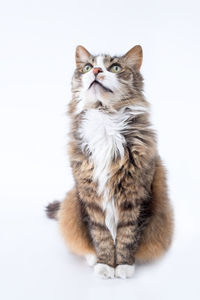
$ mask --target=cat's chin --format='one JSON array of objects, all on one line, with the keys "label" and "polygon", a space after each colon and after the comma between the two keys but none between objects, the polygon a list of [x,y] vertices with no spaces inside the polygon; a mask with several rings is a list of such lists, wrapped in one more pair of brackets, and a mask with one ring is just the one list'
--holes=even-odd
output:
[{"label": "cat's chin", "polygon": [[83,100],[82,100],[84,104],[84,109],[87,108],[87,109],[92,108],[107,107],[109,102],[103,94],[94,92],[91,90],[86,92]]},{"label": "cat's chin", "polygon": [[91,98],[95,101],[100,100],[102,101],[103,100],[107,97],[108,92],[104,90],[101,86],[97,84],[93,84],[91,88],[88,89],[86,93],[86,97]]}]

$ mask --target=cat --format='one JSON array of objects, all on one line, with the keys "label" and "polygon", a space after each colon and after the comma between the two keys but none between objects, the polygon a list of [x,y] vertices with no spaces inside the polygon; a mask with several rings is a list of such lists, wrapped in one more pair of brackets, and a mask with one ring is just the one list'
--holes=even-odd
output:
[{"label": "cat", "polygon": [[94,266],[95,274],[103,278],[130,278],[134,275],[136,261],[150,261],[160,257],[170,247],[173,231],[173,213],[168,195],[165,169],[157,150],[156,136],[149,119],[149,105],[143,94],[143,80],[140,70],[143,55],[141,46],[137,45],[122,56],[99,55],[95,56],[91,54],[82,46],[76,47],[76,67],[72,81],[72,99],[69,105],[68,113],[71,121],[71,126],[69,148],[69,155],[75,183],[74,188],[68,192],[64,201],[50,203],[47,207],[47,215],[58,220],[60,230],[70,251],[78,255],[85,256],[89,264]]}]

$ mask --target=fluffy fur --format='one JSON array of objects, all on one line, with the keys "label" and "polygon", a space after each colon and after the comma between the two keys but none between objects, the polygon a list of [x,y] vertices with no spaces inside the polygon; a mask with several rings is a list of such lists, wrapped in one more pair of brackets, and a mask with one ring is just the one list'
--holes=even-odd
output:
[{"label": "fluffy fur", "polygon": [[123,278],[133,277],[136,260],[147,261],[160,257],[168,248],[171,242],[173,229],[172,211],[168,197],[165,170],[157,151],[156,137],[149,120],[149,106],[143,95],[143,81],[140,71],[142,60],[142,50],[140,46],[135,46],[123,56],[119,57],[106,55],[92,56],[83,46],[78,46],[76,52],[76,68],[72,82],[72,100],[69,105],[69,115],[71,119],[71,127],[69,149],[70,160],[75,182],[75,186],[67,195],[65,200],[59,205],[55,203],[47,207],[47,216],[57,218],[61,232],[70,250],[76,254],[86,256],[88,263],[94,266],[96,275],[106,278],[118,277]]}]

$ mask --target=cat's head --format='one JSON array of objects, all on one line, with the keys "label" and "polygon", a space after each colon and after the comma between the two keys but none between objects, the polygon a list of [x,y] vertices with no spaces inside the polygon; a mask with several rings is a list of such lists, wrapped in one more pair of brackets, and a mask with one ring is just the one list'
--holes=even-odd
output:
[{"label": "cat's head", "polygon": [[141,46],[136,46],[131,49],[124,55],[119,57],[106,55],[99,55],[95,56],[91,54],[82,46],[78,46],[76,49],[76,67],[72,82],[73,99],[78,103],[76,109],[78,113],[87,108],[98,107],[98,105],[110,108],[114,107],[119,103],[136,97],[142,93],[143,81],[142,77],[140,73],[140,69],[142,62],[142,50]]}]

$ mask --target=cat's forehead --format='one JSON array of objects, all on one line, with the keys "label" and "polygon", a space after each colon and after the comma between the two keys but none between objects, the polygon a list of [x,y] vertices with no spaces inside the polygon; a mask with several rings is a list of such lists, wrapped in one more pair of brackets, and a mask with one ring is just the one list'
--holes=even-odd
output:
[{"label": "cat's forehead", "polygon": [[101,54],[99,55],[93,56],[92,58],[92,62],[94,66],[100,67],[107,66],[111,64],[119,61],[120,59],[120,57],[107,55],[105,54]]}]

